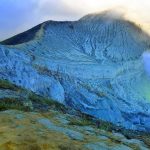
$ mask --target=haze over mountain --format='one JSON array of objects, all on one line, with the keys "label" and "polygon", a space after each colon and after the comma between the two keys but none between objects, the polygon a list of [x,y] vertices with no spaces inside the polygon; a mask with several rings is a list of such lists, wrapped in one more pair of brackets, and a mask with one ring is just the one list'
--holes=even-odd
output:
[{"label": "haze over mountain", "polygon": [[8,80],[15,84],[28,89],[40,95],[51,98],[61,103],[96,117],[133,130],[150,131],[150,78],[145,69],[143,58],[143,54],[149,50],[150,42],[150,37],[139,27],[135,24],[123,18],[119,15],[112,15],[112,11],[106,11],[100,14],[90,14],[76,21],[68,21],[64,22],[54,21],[47,21],[23,33],[1,42],[0,49],[0,78]]},{"label": "haze over mountain", "polygon": [[0,18],[0,41],[1,41],[19,33],[31,28],[40,23],[49,20],[56,20],[60,21],[73,20],[77,20],[83,16],[89,13],[100,12],[104,10],[108,10],[111,9],[116,10],[120,12],[127,18],[141,25],[146,31],[150,31],[149,25],[150,23],[150,17],[148,11],[149,13],[150,7],[150,1],[148,0],[113,0],[78,0],[56,0],[58,1],[50,0],[14,0],[16,1],[12,0],[5,1],[7,0],[1,0],[0,3],[0,11],[1,9]]}]

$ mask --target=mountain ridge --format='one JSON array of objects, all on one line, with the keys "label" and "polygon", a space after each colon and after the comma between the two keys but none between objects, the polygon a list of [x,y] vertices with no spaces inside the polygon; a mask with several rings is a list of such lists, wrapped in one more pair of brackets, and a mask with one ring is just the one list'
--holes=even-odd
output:
[{"label": "mountain ridge", "polygon": [[[113,10],[107,10],[109,11],[105,11],[97,13],[93,13],[86,15],[82,17],[78,20],[74,21],[55,21],[51,20],[45,21],[44,22],[39,24],[35,26],[30,29],[18,34],[11,37],[7,39],[0,42],[1,43],[5,45],[11,45],[11,41],[9,44],[9,41],[13,38],[17,38],[17,36],[21,36],[22,35],[30,32],[34,34],[33,35],[37,32],[42,28],[42,25],[45,26],[48,24],[57,24],[57,23],[59,24],[68,23],[70,24],[69,27],[72,28],[72,24],[82,20],[84,21],[88,20],[87,21],[95,20],[93,21],[99,21],[100,24],[100,21],[104,19],[104,21],[108,21],[107,20],[111,22],[112,20],[112,22],[114,21],[118,21],[129,24],[135,28],[140,31],[140,30],[144,33],[145,33],[146,36],[148,36],[148,34],[142,30],[142,28],[136,24],[136,23],[129,20],[125,18],[121,14],[116,12]],[[14,44],[15,46],[15,43]]]},{"label": "mountain ridge", "polygon": [[0,48],[1,63],[0,78],[9,80],[15,84],[28,89],[40,95],[54,99],[59,102],[93,116],[125,127],[130,129],[137,130],[150,131],[150,116],[150,101],[148,92],[150,88],[150,80],[145,72],[142,57],[143,53],[149,48],[149,36],[133,24],[132,23],[120,20],[110,21],[104,19],[93,22],[93,16],[91,20],[85,22],[85,18],[74,22],[46,22],[20,35],[9,40],[4,41]]}]

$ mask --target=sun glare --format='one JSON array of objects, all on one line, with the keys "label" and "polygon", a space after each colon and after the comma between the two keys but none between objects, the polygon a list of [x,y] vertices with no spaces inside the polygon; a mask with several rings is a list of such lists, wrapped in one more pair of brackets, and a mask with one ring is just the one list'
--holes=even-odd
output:
[{"label": "sun glare", "polygon": [[88,13],[100,12],[106,10],[111,9],[115,9],[113,10],[118,11],[124,14],[124,17],[135,22],[136,23],[141,25],[145,30],[150,31],[149,25],[150,23],[150,17],[148,11],[149,13],[150,7],[150,1],[148,0],[111,0],[70,0],[62,0],[65,4],[73,10],[78,11],[80,14],[84,15]]}]

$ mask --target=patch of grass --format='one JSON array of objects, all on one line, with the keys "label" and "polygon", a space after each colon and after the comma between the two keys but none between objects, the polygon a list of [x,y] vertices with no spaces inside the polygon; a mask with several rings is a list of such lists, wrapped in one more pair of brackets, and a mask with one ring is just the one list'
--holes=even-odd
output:
[{"label": "patch of grass", "polygon": [[24,111],[30,111],[30,108],[28,106],[24,106],[24,105],[20,100],[13,98],[2,98],[4,99],[0,99],[0,111],[2,111],[12,109]]},{"label": "patch of grass", "polygon": [[32,92],[28,95],[30,96],[28,98],[31,102],[42,105],[47,105],[51,108],[55,110],[61,111],[61,112],[65,113],[67,109],[63,104],[58,103],[58,102],[51,99],[45,98],[41,96],[37,95]]},{"label": "patch of grass", "polygon": [[72,119],[69,123],[68,125],[72,125],[83,126],[89,126],[94,124],[90,121],[85,119]]},{"label": "patch of grass", "polygon": [[144,137],[144,135],[139,138],[140,139],[150,148],[150,133],[149,135],[145,135]]},{"label": "patch of grass", "polygon": [[95,125],[93,121],[93,120],[92,116],[91,116],[87,114],[85,114],[79,111],[78,110],[76,116],[77,116],[79,117],[71,118],[71,119],[69,123],[67,124],[70,125],[85,126],[90,126]]},{"label": "patch of grass", "polygon": [[67,144],[65,145],[60,145],[58,146],[59,150],[80,150],[82,149],[72,144]]},{"label": "patch of grass", "polygon": [[[34,106],[37,106],[38,104],[38,107],[34,107],[38,109],[36,110],[42,110],[40,109],[45,107],[45,106],[49,109],[51,109],[63,112],[64,113],[66,113],[67,108],[63,105],[51,99],[43,97],[33,93],[34,92],[32,92],[21,87],[17,86],[16,85],[12,83],[7,80],[4,80],[0,79],[0,89],[4,90],[7,89],[18,92],[21,92],[24,96],[24,94],[26,95],[25,99],[37,105]],[[22,103],[26,101],[25,100],[21,101],[22,100],[18,100],[14,98],[2,98],[4,99],[0,99],[0,111],[10,109],[25,110],[29,108],[26,108],[30,106],[24,106],[26,105]],[[22,98],[23,100],[23,97]]]},{"label": "patch of grass", "polygon": [[113,130],[113,126],[112,123],[108,122],[100,121],[99,127],[97,128],[107,131],[112,131]]},{"label": "patch of grass", "polygon": [[118,127],[113,124],[109,122],[105,121],[95,118],[94,117],[87,114],[83,113],[79,111],[78,112],[78,118],[73,118],[69,123],[69,125],[73,125],[84,126],[92,126],[98,129],[108,131],[112,132],[110,131],[114,130],[119,130],[119,127]]},{"label": "patch of grass", "polygon": [[1,80],[0,78],[0,89],[7,89],[15,91],[18,91],[20,89],[18,87],[7,80]]}]

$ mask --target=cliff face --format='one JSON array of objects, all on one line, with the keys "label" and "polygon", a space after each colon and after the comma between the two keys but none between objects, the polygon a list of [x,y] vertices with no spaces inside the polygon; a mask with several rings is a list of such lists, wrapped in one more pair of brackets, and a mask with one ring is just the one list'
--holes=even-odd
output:
[{"label": "cliff face", "polygon": [[94,116],[134,130],[150,130],[150,96],[149,92],[150,88],[150,79],[145,72],[142,57],[143,53],[149,48],[149,37],[139,28],[134,24],[128,21],[118,18],[110,17],[107,12],[102,14],[94,14],[86,16],[75,22],[60,22],[48,21],[30,30],[5,41],[0,44],[0,79],[7,79],[17,85],[27,88],[40,95],[52,98],[59,102]]}]

